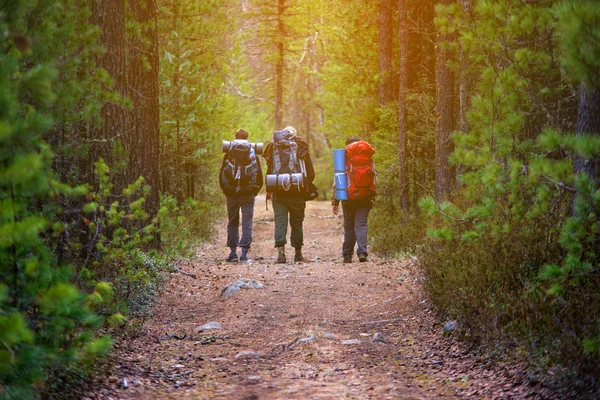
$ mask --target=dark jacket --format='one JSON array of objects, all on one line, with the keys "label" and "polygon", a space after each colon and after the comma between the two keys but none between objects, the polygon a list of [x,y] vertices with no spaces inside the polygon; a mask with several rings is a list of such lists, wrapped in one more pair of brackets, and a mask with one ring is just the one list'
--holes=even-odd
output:
[{"label": "dark jacket", "polygon": [[[303,159],[305,164],[306,170],[306,175],[308,185],[312,184],[315,178],[315,172],[311,157],[309,151],[308,145],[303,139],[299,137],[295,137],[293,140],[298,144],[298,158]],[[263,152],[263,156],[267,163],[267,174],[273,174],[273,143],[269,142],[265,147]]]},{"label": "dark jacket", "polygon": [[[255,159],[256,159],[258,170],[256,178],[256,182],[254,186],[253,195],[256,196],[262,188],[263,184],[263,175],[262,168],[259,157],[257,155]],[[224,186],[223,179],[221,179],[223,172],[223,170],[227,164],[228,154],[224,154],[219,173],[219,182],[221,189],[226,196],[234,196],[238,194],[232,193]],[[248,193],[239,194],[241,196],[250,194]]]}]

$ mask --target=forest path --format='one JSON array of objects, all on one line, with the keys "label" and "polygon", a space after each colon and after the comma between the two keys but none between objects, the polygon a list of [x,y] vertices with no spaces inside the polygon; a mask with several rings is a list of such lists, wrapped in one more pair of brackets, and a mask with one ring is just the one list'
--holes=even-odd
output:
[{"label": "forest path", "polygon": [[[276,251],[273,247],[273,212],[265,210],[264,196],[258,198],[255,206],[254,237],[250,263],[227,264],[222,261],[226,255],[224,223],[216,230],[213,242],[198,249],[197,262],[181,265],[181,269],[197,275],[197,279],[181,274],[173,275],[151,319],[147,321],[139,337],[119,343],[111,382],[92,397],[119,399],[332,399],[522,398],[533,395],[527,386],[521,386],[516,367],[500,367],[478,360],[452,338],[443,337],[442,326],[434,320],[419,282],[419,273],[409,260],[379,258],[372,255],[367,263],[342,264],[340,253],[343,235],[342,218],[332,216],[329,202],[309,202],[306,209],[304,254],[308,262],[292,264],[275,264]],[[261,289],[243,289],[226,299],[219,297],[223,287],[240,278],[254,279],[266,285]],[[195,328],[211,321],[218,322],[224,329],[199,331]],[[382,334],[384,342],[372,341],[375,334]],[[287,244],[288,260],[294,255]]]}]

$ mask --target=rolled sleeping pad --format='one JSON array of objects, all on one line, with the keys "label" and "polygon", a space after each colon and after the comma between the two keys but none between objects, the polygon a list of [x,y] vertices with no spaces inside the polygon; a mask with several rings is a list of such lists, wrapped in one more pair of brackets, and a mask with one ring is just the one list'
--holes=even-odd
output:
[{"label": "rolled sleeping pad", "polygon": [[346,169],[345,149],[333,149],[334,169],[334,173],[335,195],[337,200],[348,200],[348,183]]},{"label": "rolled sleeping pad", "polygon": [[[264,148],[264,144],[262,143],[250,143],[254,150],[256,154],[262,154]],[[229,152],[231,148],[232,142],[231,142],[224,140],[222,142],[222,152],[225,153]]]},{"label": "rolled sleeping pad", "polygon": [[265,183],[267,192],[301,192],[304,188],[304,177],[302,173],[285,173],[283,174],[267,174],[265,178]]}]

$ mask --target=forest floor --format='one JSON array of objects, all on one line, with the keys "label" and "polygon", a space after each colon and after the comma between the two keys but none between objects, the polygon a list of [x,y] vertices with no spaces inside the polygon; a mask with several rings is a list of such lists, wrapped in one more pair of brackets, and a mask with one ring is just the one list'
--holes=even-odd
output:
[{"label": "forest floor", "polygon": [[[180,273],[173,274],[154,311],[153,317],[147,321],[138,336],[118,342],[110,375],[87,397],[98,399],[416,399],[443,398],[496,399],[547,398],[528,378],[525,368],[516,364],[496,364],[493,359],[471,352],[452,335],[444,336],[443,324],[436,320],[421,285],[421,276],[412,259],[391,259],[372,256],[364,263],[342,264],[340,252],[343,236],[343,218],[332,216],[329,202],[308,202],[304,226],[306,263],[275,264],[276,251],[273,247],[273,212],[265,210],[264,196],[255,205],[254,238],[249,263],[225,263],[225,224],[215,230],[214,240],[198,249],[196,261],[179,265],[180,270],[195,274],[196,278]],[[242,289],[228,298],[221,297],[223,287],[241,278],[253,279],[265,285],[259,289]],[[217,322],[223,329],[199,329],[208,322]],[[293,258],[293,250],[287,245],[288,260]]]}]

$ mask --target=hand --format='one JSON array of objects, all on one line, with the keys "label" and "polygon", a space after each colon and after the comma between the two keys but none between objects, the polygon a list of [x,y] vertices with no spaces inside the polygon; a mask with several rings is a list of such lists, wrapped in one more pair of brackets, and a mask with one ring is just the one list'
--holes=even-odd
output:
[{"label": "hand", "polygon": [[339,211],[339,205],[334,205],[333,207],[332,205],[332,210],[333,214],[337,216]]},{"label": "hand", "polygon": [[273,194],[272,192],[267,192],[266,196],[266,200],[272,200]]}]

